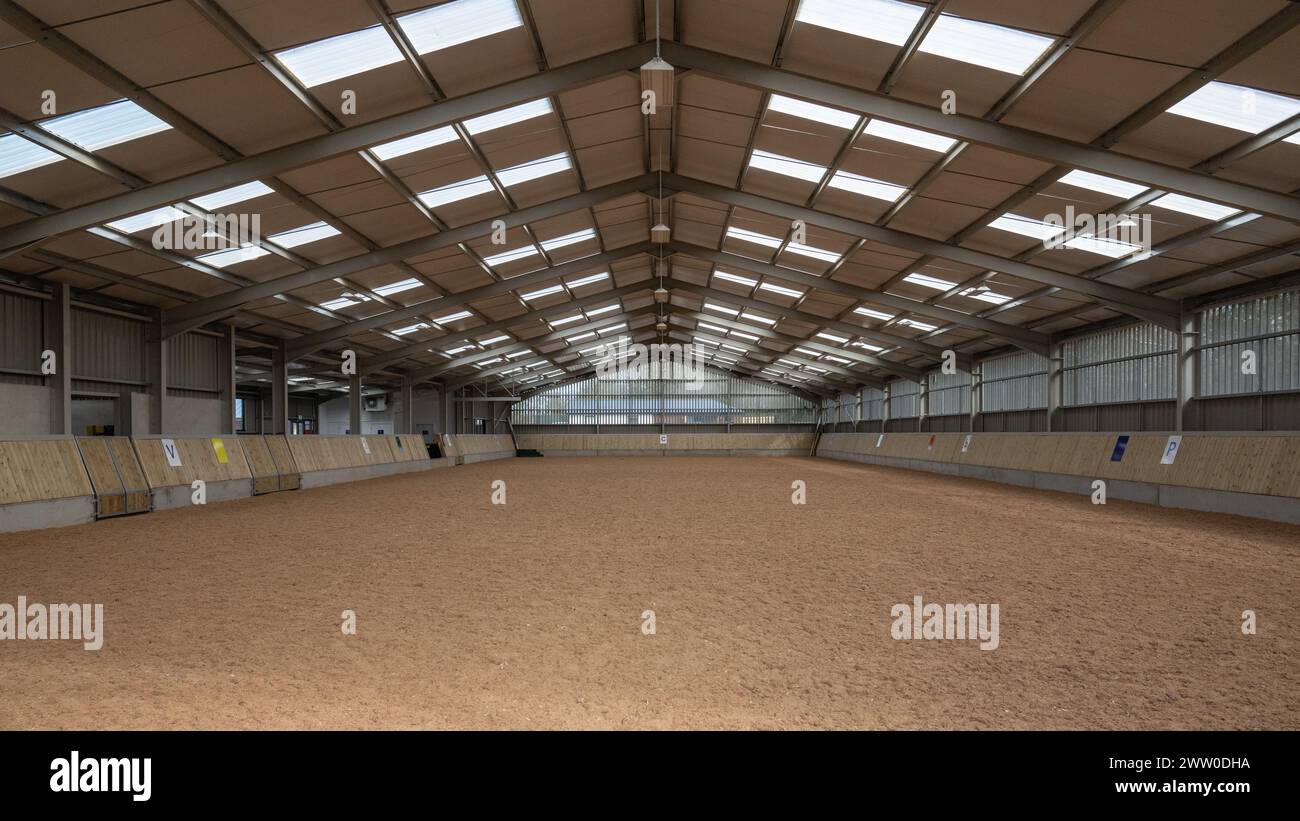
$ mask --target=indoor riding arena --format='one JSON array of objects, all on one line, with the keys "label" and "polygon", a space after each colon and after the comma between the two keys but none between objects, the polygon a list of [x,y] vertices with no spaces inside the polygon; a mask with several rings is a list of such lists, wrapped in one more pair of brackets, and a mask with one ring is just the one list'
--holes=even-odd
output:
[{"label": "indoor riding arena", "polygon": [[386,729],[1300,729],[1300,3],[1265,0],[0,0],[0,730]]}]

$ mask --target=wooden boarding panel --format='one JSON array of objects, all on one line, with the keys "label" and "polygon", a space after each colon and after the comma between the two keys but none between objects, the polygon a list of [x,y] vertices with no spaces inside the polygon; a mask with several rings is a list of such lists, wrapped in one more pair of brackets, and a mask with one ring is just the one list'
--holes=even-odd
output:
[{"label": "wooden boarding panel", "polygon": [[127,510],[126,499],[126,490],[111,453],[107,439],[103,437],[84,437],[76,440],[87,472],[95,492],[96,508],[96,519],[126,514]]},{"label": "wooden boarding panel", "polygon": [[424,443],[422,436],[418,434],[402,434],[394,437],[393,450],[395,460],[401,462],[412,461],[425,461],[429,459],[427,447]]},{"label": "wooden boarding panel", "polygon": [[[134,437],[132,441],[150,488],[190,485],[195,479],[207,482],[251,479],[252,475],[238,437],[230,435],[212,437]],[[181,465],[171,465],[164,446],[165,440],[174,444]],[[227,460],[222,464],[219,456],[223,450]]]},{"label": "wooden boarding panel", "polygon": [[105,437],[126,493],[126,513],[148,512],[152,509],[152,497],[147,479],[140,464],[134,447],[129,437],[123,436]]},{"label": "wooden boarding panel", "polygon": [[1238,437],[1231,464],[1232,470],[1227,480],[1225,489],[1237,492],[1252,493],[1266,493],[1269,486],[1276,450],[1269,445],[1269,437],[1251,436]]},{"label": "wooden boarding panel", "polygon": [[279,490],[295,490],[301,487],[301,476],[285,435],[269,435],[262,437],[272,458],[275,462],[278,473]]},{"label": "wooden boarding panel", "polygon": [[[359,447],[362,440],[367,445],[361,449],[367,465],[390,464],[394,462],[393,448],[389,437],[385,435],[366,435],[357,438]],[[369,452],[366,452],[367,446]]]},{"label": "wooden boarding panel", "polygon": [[279,490],[279,477],[277,468],[268,446],[261,436],[245,436],[240,439],[253,477],[253,495],[275,492]]},{"label": "wooden boarding panel", "polygon": [[1271,446],[1275,452],[1272,474],[1269,483],[1269,494],[1290,497],[1300,497],[1300,437],[1288,436],[1286,437],[1273,437],[1274,441]]},{"label": "wooden boarding panel", "polygon": [[9,441],[0,441],[0,505],[45,500],[94,496],[94,490],[76,443],[72,438]]}]

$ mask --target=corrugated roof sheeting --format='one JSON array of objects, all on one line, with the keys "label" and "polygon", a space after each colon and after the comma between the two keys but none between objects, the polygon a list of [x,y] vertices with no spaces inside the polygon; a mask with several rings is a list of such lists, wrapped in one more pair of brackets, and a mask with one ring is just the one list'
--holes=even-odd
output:
[{"label": "corrugated roof sheeting", "polygon": [[[938,175],[928,175],[943,151],[909,144],[872,128],[848,143],[857,114],[832,124],[775,107],[765,90],[683,67],[670,116],[670,168],[684,176],[814,209],[803,248],[790,244],[790,220],[671,190],[663,208],[675,241],[727,252],[967,312],[1059,333],[1120,312],[1064,290],[1003,310],[971,293],[948,295],[901,280],[910,270],[958,284],[984,277],[984,270],[858,239],[817,226],[815,210],[947,242],[1052,167],[1051,163],[986,146],[969,146]],[[189,3],[175,1],[127,8],[60,4],[30,9],[67,37],[238,151],[254,153],[326,133],[311,111]],[[1179,2],[1121,3],[1021,95],[1000,121],[1077,141],[1093,140],[1286,7],[1278,0]],[[504,188],[516,207],[534,206],[646,173],[647,136],[635,72],[621,72],[546,95],[551,112],[471,135],[487,167],[460,138],[381,160],[412,193],[421,193],[571,155],[577,166],[538,176],[507,173]],[[894,63],[899,45],[832,28],[784,0],[720,0],[662,6],[663,37],[798,73],[874,91]],[[652,5],[618,0],[580,9],[561,0],[528,0],[528,18],[468,42],[427,50],[419,58],[443,93],[455,97],[631,45],[654,32]],[[351,152],[279,172],[280,177],[374,246],[340,235],[294,249],[316,265],[440,231],[367,163]],[[1297,225],[1269,217],[1187,243],[1179,239],[1210,220],[1148,206],[1155,243],[1176,241],[1167,253],[1103,275],[1104,282],[1136,289],[1300,239]],[[60,114],[110,103],[120,96],[47,48],[19,37],[0,53],[0,105],[27,120],[41,120],[40,90],[57,85]],[[217,5],[262,48],[272,52],[375,26],[379,22],[365,0],[253,4],[223,0]],[[312,86],[307,92],[347,128],[429,105],[433,98],[412,66],[400,60]],[[1016,85],[1016,73],[959,62],[923,46],[894,78],[893,96],[937,107],[944,90],[955,91],[959,113],[980,116]],[[592,227],[599,236],[549,251],[555,263],[642,242],[659,215],[646,190],[530,224],[540,242]],[[1120,139],[1112,150],[1190,167],[1250,136],[1247,132],[1160,112]],[[201,297],[228,291],[233,285],[77,231],[46,243],[48,249]],[[784,309],[874,328],[879,322],[851,314],[860,301],[774,276],[753,279],[801,292],[801,298],[719,281],[710,265],[676,256],[673,276]],[[98,154],[146,180],[162,180],[222,162],[178,127],[102,149]],[[1046,4],[1021,0],[953,0],[944,15],[1006,26],[1048,38],[1064,36],[1093,6],[1086,0]],[[122,184],[75,161],[66,159],[0,180],[11,191],[64,208],[121,194]],[[970,232],[962,246],[1086,277],[1109,259],[1073,248],[1044,251],[1039,240],[990,227]],[[1280,94],[1300,95],[1293,59],[1300,30],[1294,28],[1227,67],[1217,79]],[[453,294],[539,268],[540,254],[484,268],[456,247],[408,259],[415,270]],[[1277,143],[1230,165],[1220,175],[1285,192],[1300,186],[1300,144]],[[1010,210],[1035,220],[1072,206],[1081,212],[1113,208],[1125,199],[1056,182]],[[511,206],[489,185],[467,197],[441,195],[430,202],[436,218],[453,227],[505,215]],[[1180,282],[1167,296],[1182,297],[1292,270],[1294,255],[1280,255],[1244,268]],[[261,213],[264,234],[316,222],[321,215],[274,194],[230,207]],[[301,307],[263,299],[251,307],[312,331],[338,324]],[[231,275],[263,282],[300,269],[272,255],[228,267]],[[999,296],[1020,299],[1041,291],[1040,283],[997,272],[984,283]],[[1002,343],[969,329],[951,329],[933,339],[975,353]],[[882,183],[911,186],[933,176],[896,214],[886,185],[884,198],[855,191]],[[495,319],[526,309],[516,295],[481,299],[467,308]],[[351,276],[363,288],[378,288],[410,276],[411,270],[386,266]],[[291,292],[318,305],[353,287],[328,281]],[[108,285],[106,293],[157,306],[175,302],[122,285]],[[83,287],[105,286],[86,272],[58,269],[47,276]],[[616,285],[652,273],[641,263],[609,266]],[[405,306],[437,295],[424,284],[392,298]],[[389,2],[397,18],[430,7],[427,2]],[[921,338],[932,332],[893,321],[890,333]],[[368,304],[338,309],[343,316],[365,317],[383,308]],[[1179,38],[1153,36],[1172,15],[1179,19]],[[26,212],[0,204],[0,226],[21,220]],[[531,309],[572,298],[565,290],[530,302]],[[477,238],[467,245],[486,258],[501,249]],[[512,227],[506,250],[533,241]],[[355,115],[340,108],[345,90],[357,94]],[[889,352],[922,366],[927,357]],[[263,331],[293,336],[283,327],[257,325]],[[606,285],[577,286],[578,298]],[[818,328],[782,319],[808,335]],[[823,187],[837,172],[854,177]],[[746,166],[756,150],[764,168]]]}]

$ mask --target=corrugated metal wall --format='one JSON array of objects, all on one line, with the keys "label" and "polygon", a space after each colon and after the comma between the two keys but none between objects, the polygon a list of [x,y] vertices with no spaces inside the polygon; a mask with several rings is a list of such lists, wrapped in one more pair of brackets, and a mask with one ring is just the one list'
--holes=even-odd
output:
[{"label": "corrugated metal wall", "polygon": [[146,382],[144,367],[145,326],[143,322],[112,314],[74,308],[72,312],[72,366],[74,375],[83,380],[117,380],[139,384]]},{"label": "corrugated metal wall", "polygon": [[884,403],[884,391],[876,388],[868,387],[862,389],[861,394],[863,400],[862,421],[877,421],[883,419]]},{"label": "corrugated metal wall", "polygon": [[929,391],[928,396],[928,415],[934,417],[969,414],[971,410],[971,389],[972,379],[970,373],[959,370],[952,374],[944,374],[940,372],[933,372],[927,375]]},{"label": "corrugated metal wall", "polygon": [[889,415],[891,419],[901,419],[918,417],[920,410],[920,384],[909,380],[899,380],[889,383],[890,395]]},{"label": "corrugated metal wall", "polygon": [[[1201,314],[1200,395],[1218,396],[1300,390],[1300,292],[1290,291],[1247,301],[1212,307]],[[1248,351],[1254,356],[1253,373],[1247,373],[1242,355]]]},{"label": "corrugated metal wall", "polygon": [[222,349],[223,340],[217,336],[195,332],[191,332],[172,339],[168,346],[169,365],[168,380],[169,387],[185,391],[192,395],[220,392],[223,362]]},{"label": "corrugated metal wall", "polygon": [[23,371],[23,374],[0,373],[0,382],[43,385],[44,379],[39,375],[43,345],[43,320],[44,300],[31,298],[5,291],[0,291],[0,371]]},{"label": "corrugated metal wall", "polygon": [[982,375],[981,386],[981,411],[986,412],[1020,411],[1047,407],[1047,380],[1048,362],[1047,358],[1033,352],[1018,352],[1013,354],[983,360],[979,365]]},{"label": "corrugated metal wall", "polygon": [[703,385],[693,390],[691,381],[679,379],[598,379],[594,377],[541,391],[516,404],[511,411],[514,426],[618,426],[622,429],[639,425],[759,425],[812,424],[816,419],[817,405],[771,384],[741,378],[713,368],[705,368]]},{"label": "corrugated metal wall", "polygon": [[1064,405],[1069,406],[1121,403],[1174,398],[1176,391],[1175,370],[1177,337],[1173,331],[1147,322],[1109,330],[1065,341],[1062,346],[1064,363]]}]

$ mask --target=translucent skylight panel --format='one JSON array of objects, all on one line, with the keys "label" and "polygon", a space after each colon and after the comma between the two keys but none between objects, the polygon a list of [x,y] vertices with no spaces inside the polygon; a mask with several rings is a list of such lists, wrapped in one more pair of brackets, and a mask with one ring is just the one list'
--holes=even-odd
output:
[{"label": "translucent skylight panel", "polygon": [[816,183],[821,180],[827,169],[823,166],[759,150],[754,150],[750,162],[750,167],[759,169]]},{"label": "translucent skylight panel", "polygon": [[937,330],[937,326],[912,319],[902,319],[898,324],[912,327],[925,332]]},{"label": "translucent skylight panel", "polygon": [[64,158],[60,155],[36,144],[17,134],[10,133],[0,136],[0,177],[8,176],[58,162]]},{"label": "translucent skylight panel", "polygon": [[1123,257],[1141,249],[1141,246],[1107,237],[1098,237],[1090,235],[1085,235],[1073,238],[1064,243],[1065,247],[1097,254],[1113,258]]},{"label": "translucent skylight panel", "polygon": [[857,125],[860,115],[808,102],[794,98],[773,94],[770,98],[768,106],[769,111],[776,111],[804,119],[829,125],[843,129],[850,129]]},{"label": "translucent skylight panel", "polygon": [[757,280],[720,270],[714,273],[715,278],[752,288],[757,284]]},{"label": "translucent skylight panel", "polygon": [[458,140],[457,132],[451,126],[446,126],[371,147],[370,152],[377,158],[383,161]]},{"label": "translucent skylight panel", "polygon": [[729,226],[726,233],[728,237],[756,244],[767,247],[778,248],[782,243],[781,238],[765,235],[745,229]]},{"label": "translucent skylight panel", "polygon": [[249,246],[224,250],[198,256],[197,259],[213,267],[222,268],[267,256],[270,252],[258,246]]},{"label": "translucent skylight panel", "polygon": [[131,233],[163,225],[184,217],[184,213],[173,206],[165,206],[150,211],[121,219],[106,224],[108,227],[124,233]]},{"label": "translucent skylight panel", "polygon": [[756,335],[736,330],[732,330],[729,334],[733,337],[737,337],[754,342],[758,341],[760,337]]},{"label": "translucent skylight panel", "polygon": [[1169,193],[1151,202],[1151,205],[1209,220],[1217,221],[1241,212],[1237,209],[1195,198],[1173,193]]},{"label": "translucent skylight panel", "polygon": [[1042,222],[1012,214],[1006,214],[990,222],[988,227],[1034,238],[1040,240],[1045,240],[1057,235],[1063,231],[1060,227],[1052,226]]},{"label": "translucent skylight panel", "polygon": [[486,346],[495,344],[512,338],[507,335],[497,335],[487,339],[480,340],[479,344]]},{"label": "translucent skylight panel", "polygon": [[322,221],[271,235],[267,238],[283,248],[292,248],[307,244],[340,234],[339,230]]},{"label": "translucent skylight panel", "polygon": [[893,319],[895,315],[864,307],[859,307],[854,309],[854,313],[876,319],[888,321]]},{"label": "translucent skylight panel", "polygon": [[865,341],[856,341],[851,343],[852,347],[857,347],[869,350],[875,352],[879,352],[884,350],[883,347],[864,342]]},{"label": "translucent skylight panel", "polygon": [[819,332],[815,335],[820,338],[828,340],[837,344],[842,344],[848,342],[848,338],[839,336],[825,332]]},{"label": "translucent skylight panel", "polygon": [[551,327],[556,327],[578,321],[584,318],[581,314],[576,314],[571,316],[550,320]]},{"label": "translucent skylight panel", "polygon": [[523,300],[527,301],[562,292],[564,288],[560,285],[553,285],[532,292],[520,294]]},{"label": "translucent skylight panel", "polygon": [[910,273],[903,280],[907,282],[936,290],[945,291],[955,287],[956,283],[950,282],[940,279],[919,273]]},{"label": "translucent skylight panel", "polygon": [[[1212,81],[1169,108],[1166,112],[1241,131],[1256,134],[1300,112],[1300,99],[1224,82]],[[1300,134],[1288,136],[1285,141],[1300,144]]]},{"label": "translucent skylight panel", "polygon": [[588,240],[595,239],[595,233],[594,229],[589,228],[544,241],[541,244],[544,249],[549,251],[573,245]]},{"label": "translucent skylight panel", "polygon": [[765,282],[759,286],[759,289],[790,297],[802,297],[804,292]]},{"label": "translucent skylight panel", "polygon": [[592,284],[608,279],[610,275],[606,272],[602,272],[570,281],[567,283],[570,288],[574,288]]},{"label": "translucent skylight panel", "polygon": [[490,256],[484,258],[484,262],[492,267],[526,258],[537,254],[538,252],[535,246],[531,245],[525,245],[518,248],[513,249]]},{"label": "translucent skylight panel", "polygon": [[771,326],[776,325],[776,320],[754,314],[747,312],[740,314],[742,319],[745,319],[759,322]]},{"label": "translucent skylight panel", "polygon": [[696,325],[700,328],[717,333],[723,334],[727,334],[727,329],[722,327],[710,324],[699,320]]},{"label": "translucent skylight panel", "polygon": [[494,192],[494,188],[486,176],[479,176],[426,191],[418,194],[418,198],[427,206],[434,208],[483,194]]},{"label": "translucent skylight panel", "polygon": [[168,130],[172,127],[130,100],[123,100],[54,118],[40,122],[42,128],[88,151],[95,151],[162,131]]},{"label": "translucent skylight panel", "polygon": [[476,135],[507,126],[512,125],[549,114],[553,111],[550,101],[546,97],[463,121],[464,125],[471,135]]},{"label": "translucent skylight panel", "polygon": [[308,88],[402,61],[403,54],[382,26],[377,25],[358,31],[350,32],[275,53],[280,63]]},{"label": "translucent skylight panel", "polygon": [[438,318],[434,318],[434,322],[438,324],[445,324],[465,319],[471,317],[473,314],[469,311],[461,310]]},{"label": "translucent skylight panel", "polygon": [[977,287],[964,290],[958,295],[967,297],[997,305],[1000,305],[1010,301],[1011,297],[997,293],[987,289],[982,289]]},{"label": "translucent skylight panel", "polygon": [[[989,227],[1031,237],[1043,241],[1064,233],[1064,228],[1013,214],[1006,214],[989,223]],[[1098,237],[1090,235],[1080,235],[1064,242],[1063,247],[1097,254],[1113,258],[1125,256],[1141,248],[1138,245],[1106,237]]]},{"label": "translucent skylight panel", "polygon": [[565,341],[570,344],[587,340],[596,337],[596,333],[593,331],[589,331],[570,336],[565,338]]},{"label": "translucent skylight panel", "polygon": [[899,46],[906,42],[924,10],[921,6],[894,0],[802,0],[796,16],[797,21]]},{"label": "translucent skylight panel", "polygon": [[397,17],[398,23],[418,53],[425,54],[468,42],[524,25],[515,0],[456,0],[423,11]]},{"label": "translucent skylight panel", "polygon": [[936,152],[947,152],[957,141],[951,138],[873,118],[865,128],[866,133],[880,138],[911,145]]},{"label": "translucent skylight panel", "polygon": [[566,153],[560,153],[505,169],[496,173],[497,178],[503,186],[512,186],[570,169],[571,164]]},{"label": "translucent skylight panel", "polygon": [[272,193],[272,189],[260,181],[255,180],[250,182],[189,199],[192,203],[206,210],[215,210],[226,206]]},{"label": "translucent skylight panel", "polygon": [[389,296],[419,287],[422,283],[413,277],[408,279],[397,282],[374,289],[375,293],[384,296]]},{"label": "translucent skylight panel", "polygon": [[619,305],[616,303],[609,305],[587,310],[588,317],[592,317],[604,314],[618,309]]},{"label": "translucent skylight panel", "polygon": [[705,309],[735,317],[739,311],[727,307],[706,301],[704,304]]},{"label": "translucent skylight panel", "polygon": [[817,259],[824,262],[837,262],[842,255],[838,252],[830,251],[801,243],[791,242],[786,245],[786,251]]},{"label": "translucent skylight panel", "polygon": [[840,170],[833,175],[829,183],[830,187],[839,189],[865,196],[890,202],[896,202],[908,189],[905,187]]},{"label": "translucent skylight panel", "polygon": [[320,307],[333,311],[359,304],[358,302],[346,297],[342,297],[319,304]]},{"label": "translucent skylight panel", "polygon": [[601,335],[615,331],[626,330],[628,323],[624,322],[617,325],[599,329],[596,332]]},{"label": "translucent skylight panel", "polygon": [[1004,26],[942,14],[918,47],[919,51],[1017,75],[1023,74],[1044,52],[1053,42],[1052,38]]},{"label": "translucent skylight panel", "polygon": [[430,327],[429,323],[422,322],[391,331],[393,334],[398,336],[407,335],[421,329],[426,329]]},{"label": "translucent skylight panel", "polygon": [[746,353],[747,349],[727,343],[722,343],[719,347],[723,349],[739,353]]},{"label": "translucent skylight panel", "polygon": [[1072,186],[1128,199],[1147,190],[1146,186],[1081,170],[1074,170],[1061,178],[1060,182]]}]

